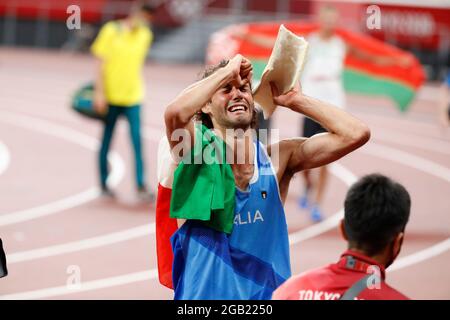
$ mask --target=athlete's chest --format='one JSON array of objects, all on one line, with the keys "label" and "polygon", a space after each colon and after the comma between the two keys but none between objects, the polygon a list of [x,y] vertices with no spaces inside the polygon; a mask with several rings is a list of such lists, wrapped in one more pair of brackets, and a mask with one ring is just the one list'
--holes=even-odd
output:
[{"label": "athlete's chest", "polygon": [[282,210],[279,199],[278,189],[272,176],[260,176],[257,181],[251,183],[245,191],[241,190],[237,188],[235,194],[235,207],[234,226],[245,226],[250,227],[253,225],[261,225],[270,222],[273,218],[273,212]]},{"label": "athlete's chest", "polygon": [[232,166],[232,170],[234,175],[236,187],[241,190],[246,190],[248,187],[251,180],[254,175],[255,169],[253,164],[244,164],[242,165],[234,165]]}]

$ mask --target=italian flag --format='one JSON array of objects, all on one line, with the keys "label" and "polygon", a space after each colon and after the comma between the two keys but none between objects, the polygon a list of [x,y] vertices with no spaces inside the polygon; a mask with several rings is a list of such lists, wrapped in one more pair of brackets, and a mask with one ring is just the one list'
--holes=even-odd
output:
[{"label": "italian flag", "polygon": [[[418,60],[413,57],[413,64],[406,69],[399,66],[381,66],[365,62],[351,55],[347,55],[343,74],[344,88],[348,92],[377,96],[385,96],[391,99],[401,111],[406,111],[420,86],[424,80],[424,72]],[[207,64],[216,64],[222,59],[228,59],[239,53],[247,57],[252,61],[254,69],[254,80],[259,81],[272,50],[234,37],[235,31],[246,32],[253,34],[259,34],[271,37],[275,40],[281,23],[255,23],[253,24],[243,24],[230,26],[218,31],[211,36],[207,52]],[[364,51],[381,56],[394,57],[412,56],[407,52],[366,35],[360,34],[342,29],[337,29],[336,32],[346,43],[354,45]],[[318,25],[305,23],[282,22],[286,27],[296,34],[306,38],[310,33],[318,30]]]},{"label": "italian flag", "polygon": [[158,271],[159,280],[161,284],[169,288],[173,289],[172,274],[173,254],[170,239],[173,234],[178,230],[177,219],[170,218],[170,205],[174,173],[177,167],[177,165],[171,156],[169,143],[165,135],[159,143],[157,168],[158,176],[158,189],[156,205],[156,239]]}]

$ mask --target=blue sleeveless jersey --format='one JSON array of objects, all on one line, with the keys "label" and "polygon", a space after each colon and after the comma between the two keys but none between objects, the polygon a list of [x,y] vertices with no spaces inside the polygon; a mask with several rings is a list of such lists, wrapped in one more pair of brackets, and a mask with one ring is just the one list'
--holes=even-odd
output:
[{"label": "blue sleeveless jersey", "polygon": [[236,200],[233,230],[231,235],[219,232],[205,226],[201,222],[194,220],[188,220],[183,225],[171,238],[172,247],[174,255],[173,270],[173,282],[176,299],[270,299],[273,291],[291,276],[287,227],[284,210],[280,197],[278,183],[271,163],[264,146],[259,142],[255,142],[256,153],[255,172],[246,191],[242,191],[236,188]]}]

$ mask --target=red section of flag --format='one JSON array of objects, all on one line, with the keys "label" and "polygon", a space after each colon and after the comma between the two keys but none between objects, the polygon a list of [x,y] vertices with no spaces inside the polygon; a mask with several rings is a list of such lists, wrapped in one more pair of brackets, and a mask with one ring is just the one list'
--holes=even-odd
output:
[{"label": "red section of flag", "polygon": [[409,56],[413,61],[411,66],[407,68],[402,67],[397,65],[381,66],[361,60],[354,56],[349,54],[346,59],[345,63],[345,67],[364,72],[376,77],[380,77],[389,80],[396,81],[415,89],[419,88],[425,78],[424,72],[418,60],[410,53],[371,37],[341,29],[338,29],[337,32],[346,42],[366,52],[379,56],[399,58]]},{"label": "red section of flag", "polygon": [[170,218],[170,202],[172,190],[159,184],[158,187],[158,192],[156,206],[156,238],[157,252],[158,270],[159,280],[161,284],[169,288],[173,289],[172,274],[173,254],[170,240],[171,236],[175,233],[178,228],[177,221],[176,219]]}]

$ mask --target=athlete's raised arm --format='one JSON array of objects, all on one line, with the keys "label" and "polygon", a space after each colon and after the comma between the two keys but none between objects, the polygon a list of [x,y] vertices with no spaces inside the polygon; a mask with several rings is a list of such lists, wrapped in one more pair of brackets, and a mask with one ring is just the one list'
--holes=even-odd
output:
[{"label": "athlete's raised arm", "polygon": [[230,83],[236,82],[242,85],[250,81],[252,76],[252,66],[249,60],[248,60],[241,55],[237,55],[229,61],[225,67],[219,69],[210,76],[193,84],[182,91],[167,107],[165,113],[166,134],[172,149],[178,142],[171,139],[173,132],[178,129],[184,128],[190,130],[191,142],[193,144],[193,124],[191,120],[194,115],[198,112],[208,103],[215,92],[219,89],[226,86]]},{"label": "athlete's raised arm", "polygon": [[278,105],[286,107],[298,113],[300,113],[314,120],[319,123],[329,131],[326,133],[318,134],[310,138],[297,138],[279,141],[279,166],[277,174],[279,182],[284,175],[290,175],[302,170],[322,166],[337,160],[365,144],[370,139],[370,130],[363,122],[357,119],[346,112],[328,103],[303,95],[298,86],[285,94],[279,94],[276,86],[272,84],[272,90],[274,102]]}]

